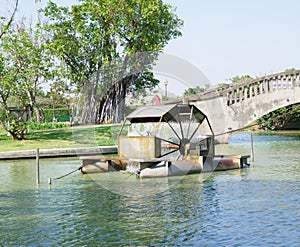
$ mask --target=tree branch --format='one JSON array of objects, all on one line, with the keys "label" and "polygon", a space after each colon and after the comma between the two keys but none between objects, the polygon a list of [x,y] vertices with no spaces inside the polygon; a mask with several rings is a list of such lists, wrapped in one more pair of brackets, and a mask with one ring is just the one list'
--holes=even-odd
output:
[{"label": "tree branch", "polygon": [[18,4],[19,0],[16,0],[16,3],[12,14],[9,20],[6,25],[6,26],[2,32],[1,34],[0,32],[0,39],[1,39],[3,35],[4,35],[11,24],[14,18],[14,16],[17,10],[18,6]]}]

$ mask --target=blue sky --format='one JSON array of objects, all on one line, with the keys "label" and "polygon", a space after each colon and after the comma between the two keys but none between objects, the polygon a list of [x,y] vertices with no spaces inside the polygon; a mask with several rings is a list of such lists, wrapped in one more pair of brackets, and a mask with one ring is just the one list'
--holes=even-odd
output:
[{"label": "blue sky", "polygon": [[[299,46],[300,36],[300,19],[299,15],[300,9],[300,1],[295,0],[179,0],[164,0],[176,7],[178,16],[184,20],[183,36],[170,42],[165,49],[166,53],[174,55],[187,61],[196,66],[202,72],[203,72],[212,84],[229,81],[227,80],[237,75],[243,75],[248,74],[254,77],[283,71],[289,68],[300,68],[300,50]],[[19,15],[34,16],[34,11],[41,4],[36,4],[34,0],[20,0]],[[74,3],[77,1],[63,0],[54,1],[63,5]]]},{"label": "blue sky", "polygon": [[300,38],[300,20],[299,16],[300,6],[300,1],[292,0],[228,0],[224,1],[218,0],[212,0],[208,1],[202,0],[167,0],[173,5],[177,6],[177,13],[185,22],[185,26],[183,30],[183,37],[172,42],[165,48],[166,52],[173,53],[189,60],[203,71],[212,83],[220,82],[237,75],[243,75],[248,74],[254,77],[266,74],[283,71],[288,68],[300,68],[299,64],[300,52],[299,44]]}]

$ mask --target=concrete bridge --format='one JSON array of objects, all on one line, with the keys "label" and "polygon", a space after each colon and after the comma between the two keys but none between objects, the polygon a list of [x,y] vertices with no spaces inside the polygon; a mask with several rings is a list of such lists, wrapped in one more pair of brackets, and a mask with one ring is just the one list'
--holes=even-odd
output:
[{"label": "concrete bridge", "polygon": [[[280,108],[300,102],[300,70],[291,70],[285,72],[264,76],[256,79],[252,79],[239,83],[229,84],[225,86],[212,89],[201,94],[195,95],[188,97],[182,99],[186,103],[194,104],[206,114],[210,120],[215,135],[221,134],[233,130],[245,127],[264,115]],[[217,139],[221,142],[226,142],[228,139],[228,135],[220,135]]]}]

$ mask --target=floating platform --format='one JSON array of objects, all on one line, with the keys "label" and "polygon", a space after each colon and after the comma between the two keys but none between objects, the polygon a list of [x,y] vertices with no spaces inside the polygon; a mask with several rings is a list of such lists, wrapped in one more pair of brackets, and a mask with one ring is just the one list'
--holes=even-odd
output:
[{"label": "floating platform", "polygon": [[236,169],[241,169],[249,166],[248,161],[249,155],[217,155],[213,158],[209,157],[190,157],[187,159],[173,161],[158,159],[127,159],[115,157],[101,157],[97,156],[87,157],[81,157],[82,163],[81,172],[84,174],[100,173],[104,172],[119,171],[127,171],[131,173],[135,173],[138,177],[142,178],[178,176],[195,173],[203,173]]}]

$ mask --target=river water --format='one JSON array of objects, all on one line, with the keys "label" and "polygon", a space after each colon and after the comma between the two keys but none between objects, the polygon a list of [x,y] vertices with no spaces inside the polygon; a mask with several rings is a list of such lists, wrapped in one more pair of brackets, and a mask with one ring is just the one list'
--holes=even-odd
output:
[{"label": "river water", "polygon": [[[79,159],[41,159],[41,185],[35,186],[35,160],[7,161],[0,163],[0,214],[0,246],[300,246],[300,160],[299,151],[300,133],[281,135],[254,135],[255,160],[248,169],[219,172],[203,175],[198,174],[179,177],[141,180],[119,172],[92,176],[75,173],[62,179],[54,181],[50,187],[47,183],[48,177],[56,178],[73,170],[80,166]],[[217,146],[217,152],[232,154],[250,154],[249,134],[234,135],[230,140],[230,144]]]}]

